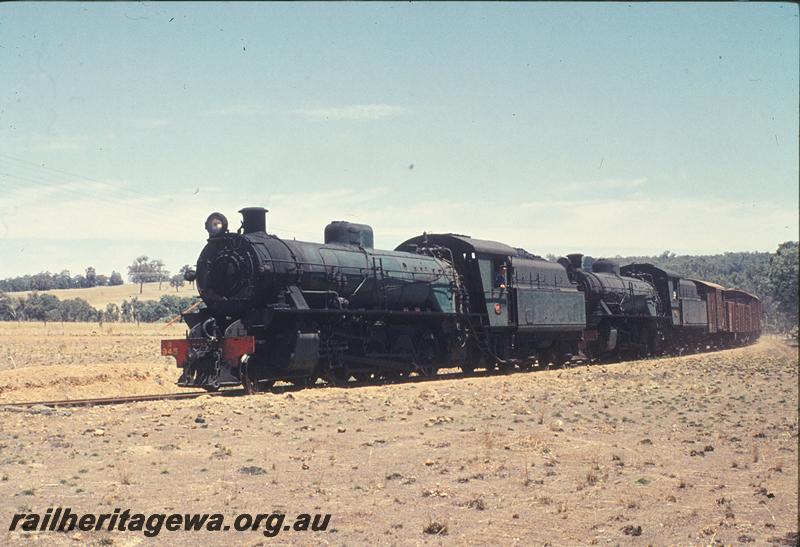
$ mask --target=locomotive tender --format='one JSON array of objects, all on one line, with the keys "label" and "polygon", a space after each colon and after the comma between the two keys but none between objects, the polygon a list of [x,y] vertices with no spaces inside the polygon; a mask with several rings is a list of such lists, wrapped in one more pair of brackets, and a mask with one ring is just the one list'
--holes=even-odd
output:
[{"label": "locomotive tender", "polygon": [[553,263],[518,248],[457,234],[424,234],[407,240],[392,251],[373,249],[373,231],[369,226],[336,220],[325,227],[324,244],[281,239],[266,230],[266,209],[253,207],[239,210],[243,217],[241,229],[230,233],[225,216],[215,212],[205,221],[209,238],[187,280],[195,281],[205,307],[182,316],[189,329],[186,339],[162,341],[162,354],[175,357],[181,372],[178,385],[215,390],[222,386],[243,385],[249,393],[265,390],[279,379],[303,386],[320,378],[339,386],[354,378],[391,380],[408,374],[435,375],[439,368],[459,366],[465,371],[559,366],[580,353],[589,358],[609,356],[654,354],[677,345],[698,347],[727,345],[755,340],[760,332],[760,301],[753,295],[697,280],[690,280],[647,264],[634,264],[621,268],[608,260],[595,261],[590,271],[581,268],[582,255],[574,254]]}]

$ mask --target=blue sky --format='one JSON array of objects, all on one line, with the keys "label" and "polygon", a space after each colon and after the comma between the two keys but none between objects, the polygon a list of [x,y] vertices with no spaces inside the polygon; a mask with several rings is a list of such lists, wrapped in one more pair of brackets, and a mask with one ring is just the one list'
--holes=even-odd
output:
[{"label": "blue sky", "polygon": [[374,225],[377,246],[389,248],[422,231],[452,231],[522,246],[535,253],[611,255],[769,250],[798,235],[798,6],[791,4],[353,3],[318,4],[0,3],[0,277],[68,267],[74,274],[91,264],[102,272],[124,268],[139,253],[163,258],[172,269],[194,261],[204,242],[203,221],[210,211],[221,210],[236,224],[237,209],[258,204],[270,208],[268,228],[280,236],[319,241],[327,221],[344,218]]}]

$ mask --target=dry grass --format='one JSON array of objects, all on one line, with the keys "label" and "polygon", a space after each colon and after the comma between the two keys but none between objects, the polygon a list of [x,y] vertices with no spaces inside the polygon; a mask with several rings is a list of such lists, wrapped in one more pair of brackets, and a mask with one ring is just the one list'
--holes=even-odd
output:
[{"label": "dry grass", "polygon": [[104,323],[102,327],[95,323],[52,323],[0,322],[0,371],[38,366],[94,364],[104,362],[117,364],[150,361],[161,363],[169,363],[160,354],[160,339],[168,337],[184,336],[186,326],[177,324],[168,327],[163,324],[150,324]]},{"label": "dry grass", "polygon": [[[59,289],[47,291],[40,291],[40,294],[52,294],[61,299],[82,298],[95,308],[104,308],[109,303],[121,304],[125,300],[129,300],[134,297],[140,300],[158,300],[164,293],[184,297],[197,295],[196,289],[188,285],[180,288],[178,292],[167,283],[163,283],[160,290],[158,283],[145,283],[141,295],[139,285],[130,284],[96,287],[81,289]],[[22,296],[30,293],[8,293],[12,296]]]},{"label": "dry grass", "polygon": [[111,395],[158,393],[177,390],[174,385],[177,375],[174,359],[160,356],[160,339],[185,336],[185,327],[180,325],[107,323],[101,327],[95,323],[50,323],[0,322],[0,402],[61,399]]}]

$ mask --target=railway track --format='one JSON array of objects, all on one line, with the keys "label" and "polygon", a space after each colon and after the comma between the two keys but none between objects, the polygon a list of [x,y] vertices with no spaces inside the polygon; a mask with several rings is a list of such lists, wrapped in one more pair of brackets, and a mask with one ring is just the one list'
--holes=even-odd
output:
[{"label": "railway track", "polygon": [[[238,396],[246,394],[242,387],[214,392],[196,391],[166,394],[140,395],[100,398],[21,402],[0,404],[0,410],[17,408],[46,407],[50,408],[112,405],[151,401],[193,399],[204,395],[213,396]],[[480,370],[467,373],[460,371],[456,368],[441,369],[435,376],[413,375],[387,381],[371,380],[353,382],[337,387],[354,388],[379,385],[408,384],[442,380],[476,378],[550,370],[537,367],[526,370]],[[261,393],[281,394],[305,390],[332,387],[329,383],[317,382],[310,385],[293,385],[289,384],[274,386]],[[607,365],[619,362],[618,360],[600,360],[592,362],[584,359],[576,359],[565,365],[565,368],[579,367],[593,365]],[[687,352],[675,354],[665,354],[646,358],[672,357],[707,352]],[[721,348],[713,351],[717,351],[736,348]]]},{"label": "railway track", "polygon": [[[0,404],[0,410],[7,409],[21,409],[35,407],[59,408],[101,406],[153,401],[193,399],[204,395],[213,396],[237,396],[245,393],[244,389],[229,389],[215,392],[197,391],[166,394],[138,395],[114,397],[78,399],[35,401],[8,403]],[[424,382],[447,379],[490,376],[505,373],[494,371],[477,371],[467,374],[450,369],[450,372],[440,372],[433,377],[419,376],[406,377],[386,382],[380,382],[373,380],[361,382],[351,382],[345,387],[361,387],[373,385],[381,385]],[[318,383],[310,386],[282,385],[269,388],[265,393],[279,394],[288,393],[309,389],[331,387],[325,383]]]},{"label": "railway track", "polygon": [[53,408],[62,407],[95,406],[122,404],[137,402],[168,400],[193,399],[205,395],[221,395],[228,392],[211,393],[204,391],[166,394],[140,395],[115,397],[80,399],[47,401],[38,401],[11,403],[0,404],[0,409],[9,408],[26,408],[40,406]]}]

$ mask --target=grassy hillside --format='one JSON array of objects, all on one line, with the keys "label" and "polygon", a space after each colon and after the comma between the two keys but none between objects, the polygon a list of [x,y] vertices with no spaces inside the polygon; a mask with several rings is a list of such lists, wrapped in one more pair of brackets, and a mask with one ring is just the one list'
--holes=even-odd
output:
[{"label": "grassy hillside", "polygon": [[[197,296],[196,289],[187,285],[180,288],[178,292],[167,283],[163,283],[159,291],[159,283],[146,283],[143,287],[143,292],[139,294],[139,285],[127,284],[112,286],[102,286],[80,289],[58,289],[46,291],[40,291],[39,294],[51,294],[62,300],[76,298],[81,298],[87,301],[91,306],[99,309],[104,307],[109,303],[119,304],[136,296],[140,301],[149,300],[157,300],[163,295],[168,294],[182,297]],[[31,293],[23,293],[7,293],[12,296],[26,296]]]}]

